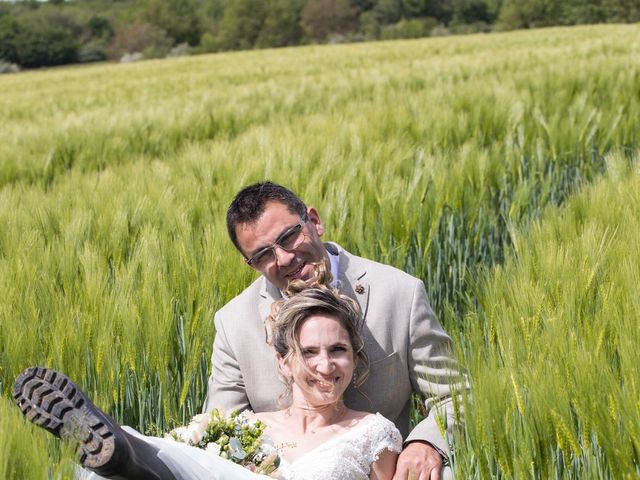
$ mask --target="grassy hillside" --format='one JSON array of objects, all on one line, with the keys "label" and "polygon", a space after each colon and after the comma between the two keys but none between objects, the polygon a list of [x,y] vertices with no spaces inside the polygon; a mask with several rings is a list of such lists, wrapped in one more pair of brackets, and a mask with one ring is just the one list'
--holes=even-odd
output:
[{"label": "grassy hillside", "polygon": [[[632,25],[550,29],[506,34],[249,52],[130,64],[40,71],[0,77],[0,208],[0,387],[7,398],[16,373],[31,364],[46,364],[65,371],[120,420],[146,431],[164,430],[198,411],[204,396],[213,336],[212,313],[253,279],[226,238],[223,212],[236,190],[251,181],[267,178],[289,185],[319,210],[327,226],[326,237],[357,253],[398,266],[424,279],[433,303],[449,331],[459,336],[474,376],[485,374],[470,360],[485,353],[469,327],[485,328],[490,295],[476,289],[478,273],[511,255],[513,238],[546,208],[560,205],[578,186],[596,179],[606,168],[605,154],[613,149],[623,164],[633,158],[640,142],[637,121],[640,110],[640,26]],[[1,402],[0,449],[0,470],[8,478],[25,478],[25,468],[36,469],[28,478],[45,478],[47,469],[61,477],[68,454],[30,427],[24,427],[7,401]],[[506,461],[498,449],[484,463],[472,459],[487,438],[470,435],[468,468],[498,472]],[[544,429],[526,434],[543,449],[556,447],[557,436]],[[27,446],[47,444],[52,461],[32,462]]]}]

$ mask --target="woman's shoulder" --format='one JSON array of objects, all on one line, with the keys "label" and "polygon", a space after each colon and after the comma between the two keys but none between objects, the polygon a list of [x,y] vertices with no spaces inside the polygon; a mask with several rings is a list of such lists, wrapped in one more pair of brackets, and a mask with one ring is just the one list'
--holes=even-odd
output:
[{"label": "woman's shoulder", "polygon": [[348,420],[350,428],[355,428],[368,426],[377,429],[381,428],[390,429],[396,429],[395,424],[379,413],[373,413],[361,411],[351,411]]},{"label": "woman's shoulder", "polygon": [[348,410],[345,416],[347,419],[355,423],[359,423],[375,416],[377,414],[369,413],[371,412],[360,411],[348,409]]},{"label": "woman's shoulder", "polygon": [[386,450],[397,453],[401,452],[402,446],[402,436],[394,423],[379,413],[365,415],[360,422],[360,429],[359,436],[365,448],[366,458],[372,463],[378,460],[381,453]]}]

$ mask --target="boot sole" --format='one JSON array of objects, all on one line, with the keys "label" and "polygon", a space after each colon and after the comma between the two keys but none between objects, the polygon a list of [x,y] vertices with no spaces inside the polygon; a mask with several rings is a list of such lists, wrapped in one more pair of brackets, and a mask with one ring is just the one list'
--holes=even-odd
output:
[{"label": "boot sole", "polygon": [[55,435],[75,442],[79,445],[80,461],[83,466],[93,469],[105,466],[113,457],[116,444],[116,430],[112,420],[96,407],[76,385],[64,374],[42,367],[32,367],[27,369],[18,376],[14,384],[13,395],[16,402],[29,421],[47,430]]}]

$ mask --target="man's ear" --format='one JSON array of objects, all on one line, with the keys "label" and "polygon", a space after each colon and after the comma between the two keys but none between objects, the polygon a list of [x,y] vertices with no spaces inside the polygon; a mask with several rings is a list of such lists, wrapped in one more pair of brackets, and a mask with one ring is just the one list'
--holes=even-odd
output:
[{"label": "man's ear", "polygon": [[324,233],[324,227],[321,219],[317,211],[314,207],[309,207],[307,210],[307,215],[309,220],[314,226],[319,237]]}]

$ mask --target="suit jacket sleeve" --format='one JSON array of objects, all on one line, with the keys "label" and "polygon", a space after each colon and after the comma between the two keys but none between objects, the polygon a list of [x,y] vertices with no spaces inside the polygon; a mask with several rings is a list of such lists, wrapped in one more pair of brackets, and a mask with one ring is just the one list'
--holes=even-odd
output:
[{"label": "suit jacket sleeve", "polygon": [[449,436],[455,424],[452,397],[452,386],[466,383],[464,375],[461,371],[453,355],[453,345],[451,339],[445,332],[431,309],[423,282],[418,280],[415,288],[411,310],[410,334],[409,368],[414,390],[424,397],[427,415],[410,433],[405,442],[420,440],[429,442],[443,453],[449,451],[448,445],[440,428],[446,426]]},{"label": "suit jacket sleeve", "polygon": [[203,411],[208,412],[215,408],[221,408],[228,414],[235,409],[244,410],[251,407],[246,393],[244,379],[237,360],[229,343],[226,332],[218,312],[214,320],[216,331],[213,347],[212,360],[212,372],[209,378],[207,394],[205,400]]}]

